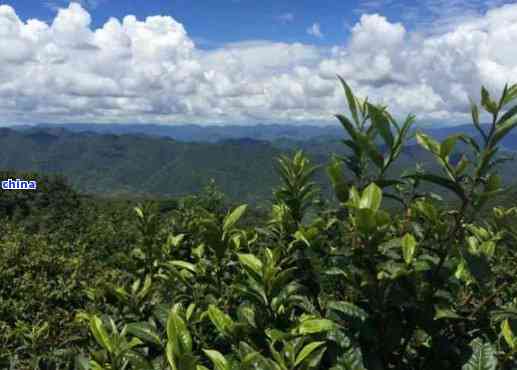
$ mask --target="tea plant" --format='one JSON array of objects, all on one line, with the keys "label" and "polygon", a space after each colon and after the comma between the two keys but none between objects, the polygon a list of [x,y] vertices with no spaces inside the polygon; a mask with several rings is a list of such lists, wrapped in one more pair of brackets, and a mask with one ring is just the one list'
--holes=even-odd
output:
[{"label": "tea plant", "polygon": [[[168,215],[148,206],[135,207],[130,221],[124,217],[120,247],[116,247],[116,223],[104,218],[106,235],[102,235],[102,225],[82,225],[77,248],[67,248],[55,240],[29,239],[32,258],[25,259],[27,235],[10,225],[1,241],[3,277],[14,282],[14,291],[2,285],[0,307],[3,314],[0,360],[8,366],[48,369],[177,370],[231,369],[292,370],[325,369],[507,369],[517,363],[517,286],[515,277],[517,209],[494,206],[504,191],[496,166],[506,159],[500,155],[500,142],[517,124],[517,85],[505,86],[500,98],[495,101],[484,87],[481,91],[481,105],[471,104],[472,119],[479,136],[453,135],[440,142],[413,128],[415,117],[410,115],[399,123],[384,107],[356,97],[346,82],[340,78],[350,115],[337,114],[350,156],[333,156],[325,169],[335,194],[334,206],[321,207],[315,176],[319,169],[301,151],[279,158],[277,170],[282,184],[274,191],[269,219],[250,221],[246,204],[226,208],[213,184],[205,197],[182,200]],[[440,172],[431,172],[416,166],[395,177],[393,169],[412,137],[435,158]],[[55,249],[55,255],[63,254],[59,270],[54,272],[46,254]],[[434,193],[450,192],[457,200],[447,203]],[[492,118],[488,129],[481,124],[481,108]],[[38,315],[39,306],[31,295],[43,298],[45,311]],[[63,312],[52,321],[51,309],[57,307]],[[386,208],[387,199],[397,201],[398,207]],[[60,274],[71,274],[68,280],[59,280]],[[84,270],[89,260],[93,271]],[[73,354],[59,352],[67,347]],[[46,279],[34,281],[36,275]]]}]

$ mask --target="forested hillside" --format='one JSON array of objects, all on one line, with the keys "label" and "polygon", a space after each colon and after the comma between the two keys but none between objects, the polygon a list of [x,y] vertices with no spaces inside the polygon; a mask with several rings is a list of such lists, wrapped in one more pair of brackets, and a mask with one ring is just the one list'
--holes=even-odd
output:
[{"label": "forested hillside", "polygon": [[[108,196],[135,196],[168,197],[182,196],[201,191],[213,179],[222,192],[231,200],[257,204],[270,200],[272,195],[271,189],[280,183],[275,173],[276,159],[280,154],[292,154],[301,149],[316,165],[320,165],[315,174],[315,180],[322,189],[322,195],[329,198],[332,194],[324,167],[332,155],[347,155],[352,152],[341,141],[349,136],[343,131],[341,139],[313,139],[301,141],[286,139],[278,139],[271,142],[247,138],[229,139],[216,143],[189,143],[163,138],[140,135],[117,135],[86,133],[76,133],[63,129],[35,129],[19,131],[5,128],[0,130],[0,168],[19,171],[32,171],[44,174],[63,174],[77,191]],[[417,163],[427,170],[437,170],[437,165],[431,154],[415,143],[411,136],[411,141],[403,148],[397,162],[388,170],[396,178],[405,170],[415,170]],[[516,181],[514,169],[516,162],[512,160],[501,164],[500,172],[505,182],[512,184]],[[459,159],[461,153],[468,149],[464,143],[458,143],[451,159]],[[387,149],[379,142],[382,152]]]},{"label": "forested hillside", "polygon": [[200,191],[213,178],[220,187],[234,199],[241,199],[247,201],[255,201],[260,197],[270,196],[271,188],[276,181],[273,171],[274,158],[281,152],[268,143],[249,139],[230,141],[220,144],[198,143],[184,143],[166,139],[127,135],[76,134],[60,130],[39,130],[22,133],[4,128],[0,133],[0,144],[2,151],[0,158],[0,168],[22,171],[34,171],[47,174],[56,173],[62,174],[69,178],[73,186],[82,192],[112,194],[150,194],[166,196],[185,195]]},{"label": "forested hillside", "polygon": [[[185,125],[121,124],[91,124],[71,123],[69,124],[43,124],[16,126],[9,126],[13,129],[20,130],[49,130],[58,131],[62,129],[78,133],[92,133],[122,135],[131,134],[170,138],[183,142],[214,143],[231,139],[245,139],[249,138],[262,141],[267,141],[275,143],[284,141],[298,143],[311,142],[331,142],[341,139],[344,134],[339,124],[272,124],[250,125],[225,125],[217,126],[189,124]],[[452,134],[462,133],[474,136],[480,135],[475,128],[468,124],[458,125],[451,125],[448,121],[431,123],[427,122],[418,122],[418,126],[426,133],[441,140]],[[501,146],[507,150],[517,151],[517,134],[510,133],[501,142]],[[489,129],[489,124],[480,124],[485,130]]]},{"label": "forested hillside", "polygon": [[[415,116],[396,122],[386,108],[357,97],[341,79],[350,113],[337,115],[346,137],[338,154],[321,159],[328,151],[312,142],[303,151],[285,152],[267,143],[244,140],[215,144],[189,144],[156,138],[39,131],[1,131],[1,165],[25,171],[60,172],[69,175],[74,183],[105,188],[126,184],[128,193],[138,184],[166,186],[225,171],[218,180],[225,187],[224,178],[243,176],[250,188],[270,186],[272,204],[260,203],[258,208],[235,200],[236,193],[229,199],[211,182],[197,193],[172,200],[104,199],[76,192],[63,178],[34,173],[1,172],[2,178],[19,177],[38,181],[37,191],[1,190],[0,204],[0,367],[8,369],[147,370],[263,370],[512,369],[517,362],[517,282],[516,278],[517,208],[500,173],[509,162],[499,150],[501,142],[517,125],[517,85],[506,86],[497,100],[481,89],[481,105],[470,106],[476,137],[458,133],[439,141],[420,131],[415,134],[418,147],[410,144]],[[493,119],[487,131],[479,125],[480,109]],[[316,182],[328,184],[332,197],[319,197],[325,190]],[[421,157],[428,165],[416,166]],[[291,143],[283,142],[283,147],[294,149]]]}]

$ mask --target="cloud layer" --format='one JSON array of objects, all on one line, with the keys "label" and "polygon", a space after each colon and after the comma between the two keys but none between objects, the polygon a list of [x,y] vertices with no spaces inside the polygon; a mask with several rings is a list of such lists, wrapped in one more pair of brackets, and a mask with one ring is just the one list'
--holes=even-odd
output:
[{"label": "cloud layer", "polygon": [[335,76],[341,74],[361,96],[367,95],[371,101],[387,104],[397,116],[414,112],[422,120],[449,122],[466,120],[468,96],[477,97],[480,85],[484,84],[497,93],[506,82],[517,82],[517,13],[517,4],[494,8],[482,16],[462,20],[440,33],[424,34],[408,31],[403,24],[393,23],[379,14],[364,14],[353,28],[349,40],[331,49],[296,43],[291,44],[263,41],[254,41],[232,44],[210,51],[198,49],[183,26],[171,17],[157,16],[140,20],[130,15],[121,20],[111,19],[101,28],[92,29],[90,15],[79,3],[72,3],[65,9],[60,9],[51,24],[35,20],[21,21],[12,7],[2,5],[0,12],[0,123],[69,122],[252,123],[254,122],[332,121],[332,115],[345,109],[344,98]]}]

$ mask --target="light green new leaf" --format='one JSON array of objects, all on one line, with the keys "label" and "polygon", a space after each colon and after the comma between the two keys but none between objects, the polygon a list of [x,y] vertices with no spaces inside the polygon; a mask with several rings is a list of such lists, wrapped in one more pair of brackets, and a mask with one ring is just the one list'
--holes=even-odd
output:
[{"label": "light green new leaf", "polygon": [[191,303],[187,308],[185,316],[186,316],[187,321],[191,321],[190,320],[196,308],[196,304],[195,303]]},{"label": "light green new leaf", "polygon": [[501,323],[501,332],[505,340],[509,347],[513,350],[517,347],[517,343],[510,325],[508,318]]},{"label": "light green new leaf", "polygon": [[175,260],[174,261],[170,261],[165,264],[168,266],[173,267],[177,267],[179,268],[188,270],[192,272],[192,273],[196,273],[196,266],[193,264],[185,261]]},{"label": "light green new leaf", "polygon": [[327,348],[325,347],[321,347],[315,350],[304,362],[306,368],[311,369],[316,369],[320,368],[320,364],[322,360]]},{"label": "light green new leaf", "polygon": [[147,275],[145,278],[143,286],[137,294],[137,296],[139,300],[143,300],[148,294],[151,290],[152,284],[152,280],[151,275]]},{"label": "light green new leaf", "polygon": [[192,352],[192,338],[184,320],[180,317],[179,310],[179,306],[174,306],[171,310],[168,317],[167,326],[167,335],[169,340],[173,345],[174,355],[180,355]]},{"label": "light green new leaf", "polygon": [[461,319],[462,317],[456,313],[456,312],[449,308],[437,307],[435,307],[435,315],[434,320],[447,319]]},{"label": "light green new leaf", "polygon": [[440,145],[437,141],[425,134],[419,131],[416,135],[417,142],[423,147],[427,150],[435,154],[435,155],[439,155],[440,153]]},{"label": "light green new leaf", "polygon": [[174,348],[175,346],[172,340],[170,340],[167,342],[166,351],[166,357],[168,362],[171,367],[172,370],[178,370],[176,363],[174,351],[176,350]]},{"label": "light green new leaf", "polygon": [[323,341],[315,341],[317,342],[312,342],[308,344],[300,351],[296,357],[295,364],[294,362],[294,367],[296,367],[299,365],[309,356],[318,348],[325,344],[325,342]]},{"label": "light green new leaf", "polygon": [[295,331],[299,334],[310,334],[323,332],[331,330],[335,328],[335,323],[329,320],[325,319],[309,319],[302,322],[298,326]]},{"label": "light green new leaf", "polygon": [[374,210],[372,211],[377,211],[380,207],[382,200],[382,191],[375,183],[371,183],[370,185],[363,190],[359,204],[359,208],[364,209],[364,208]]},{"label": "light green new leaf", "polygon": [[349,108],[353,118],[354,122],[358,125],[360,124],[358,116],[357,103],[352,91],[348,84],[339,76],[338,77],[343,87],[348,102]]},{"label": "light green new leaf", "polygon": [[263,264],[262,261],[252,254],[238,254],[238,257],[241,264],[255,272],[259,277],[262,273]]},{"label": "light green new leaf", "polygon": [[181,244],[180,243],[184,240],[185,235],[183,234],[179,234],[175,236],[171,234],[171,235],[168,236],[167,242],[170,246],[177,247]]},{"label": "light green new leaf", "polygon": [[139,207],[135,207],[134,210],[137,215],[140,219],[143,219],[144,217],[143,210]]},{"label": "light green new leaf", "polygon": [[233,228],[237,222],[238,222],[245,212],[248,206],[244,204],[234,209],[230,214],[225,217],[223,226],[223,230],[226,232]]},{"label": "light green new leaf", "polygon": [[113,345],[111,339],[106,330],[100,318],[94,315],[90,320],[90,329],[94,337],[98,343],[100,345],[110,353],[114,352],[113,351]]},{"label": "light green new leaf", "polygon": [[211,321],[221,334],[228,336],[232,336],[233,329],[235,324],[231,317],[226,314],[214,305],[210,305],[208,309],[208,315]]},{"label": "light green new leaf", "polygon": [[405,262],[409,265],[413,260],[414,255],[416,248],[417,243],[415,239],[411,234],[407,233],[402,237],[401,242],[403,257]]},{"label": "light green new leaf", "polygon": [[273,342],[277,342],[288,338],[289,336],[289,334],[284,332],[277,329],[266,329],[265,332],[266,336],[272,340]]},{"label": "light green new leaf", "polygon": [[225,358],[220,352],[213,350],[203,350],[203,351],[211,361],[213,363],[215,370],[229,370],[229,366],[228,362]]},{"label": "light green new leaf", "polygon": [[326,269],[323,273],[327,275],[336,276],[340,275],[346,277],[349,275],[343,269],[335,267],[331,267],[333,268]]}]

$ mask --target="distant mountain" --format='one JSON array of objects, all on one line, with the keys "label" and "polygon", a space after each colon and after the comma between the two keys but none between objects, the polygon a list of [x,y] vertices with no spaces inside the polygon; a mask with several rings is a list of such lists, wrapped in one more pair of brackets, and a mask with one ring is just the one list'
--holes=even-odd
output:
[{"label": "distant mountain", "polygon": [[157,138],[139,135],[120,135],[89,133],[76,133],[65,130],[56,130],[34,129],[19,131],[0,128],[0,169],[62,174],[69,178],[74,187],[84,192],[118,194],[124,193],[166,195],[173,196],[184,195],[199,191],[214,177],[216,182],[231,198],[251,201],[269,196],[277,180],[273,170],[274,159],[282,152],[268,142],[250,139],[230,140],[223,143],[185,143],[166,138]]},{"label": "distant mountain", "polygon": [[[89,124],[77,123],[75,124],[42,124],[31,126],[26,125],[10,127],[16,130],[31,130],[41,128],[58,133],[63,129],[78,133],[91,133],[120,135],[133,134],[170,138],[184,142],[203,142],[214,143],[230,139],[240,139],[247,138],[275,142],[282,147],[282,142],[315,140],[320,141],[342,138],[344,134],[343,128],[339,124],[325,125],[315,125],[271,124],[254,125],[204,126],[192,124],[180,125],[132,124]],[[457,133],[462,133],[477,137],[479,134],[472,124],[454,126],[426,127],[421,130],[431,135],[437,139],[442,140],[449,135]],[[517,133],[512,133],[501,143],[506,150],[517,151]],[[488,132],[488,124],[483,126]]]},{"label": "distant mountain", "polygon": [[305,140],[313,138],[324,138],[339,137],[342,133],[342,128],[338,125],[319,126],[313,125],[291,125],[269,124],[248,126],[244,125],[204,126],[192,124],[184,125],[127,124],[78,124],[41,124],[33,126],[13,126],[11,129],[24,130],[36,128],[55,129],[65,129],[74,132],[86,132],[121,135],[128,134],[141,134],[158,137],[167,137],[186,142],[218,142],[222,140],[248,138],[270,141],[282,138],[297,140]]},{"label": "distant mountain", "polygon": [[[222,139],[218,142],[184,142],[168,138],[134,134],[115,135],[90,132],[75,132],[59,127],[16,130],[0,127],[0,170],[32,171],[46,174],[57,173],[65,175],[76,189],[87,193],[177,196],[198,192],[213,178],[221,189],[230,199],[253,203],[271,197],[273,188],[278,185],[278,177],[274,170],[278,155],[303,149],[316,164],[325,165],[333,153],[344,155],[347,151],[338,137],[324,139],[321,135],[303,140],[280,138],[271,141],[247,137]],[[402,171],[414,169],[417,162],[432,170],[436,169],[436,161],[418,145],[408,145],[390,175],[396,178]],[[330,194],[329,183],[323,165],[317,173],[317,181],[325,193]],[[514,162],[503,165],[502,172],[507,183],[515,181]]]}]

